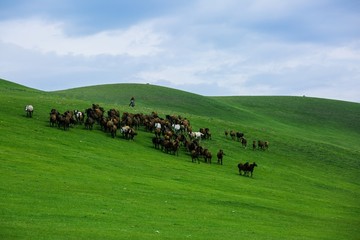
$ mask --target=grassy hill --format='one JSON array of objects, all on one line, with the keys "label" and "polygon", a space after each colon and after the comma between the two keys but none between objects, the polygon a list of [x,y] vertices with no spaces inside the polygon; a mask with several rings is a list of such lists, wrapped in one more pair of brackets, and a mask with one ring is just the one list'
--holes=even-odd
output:
[{"label": "grassy hill", "polygon": [[[0,112],[0,178],[1,182],[0,195],[0,239],[254,239],[357,239],[360,235],[360,146],[357,142],[360,138],[360,105],[355,103],[313,98],[293,97],[207,97],[154,85],[128,84],[105,85],[72,89],[53,92],[44,92],[0,79],[0,100],[2,108]],[[55,108],[60,111],[88,108],[96,102],[106,109],[115,108],[122,112],[150,114],[153,110],[163,117],[167,114],[177,114],[189,119],[194,129],[209,127],[212,133],[212,140],[204,140],[200,143],[211,150],[214,156],[220,148],[225,151],[224,165],[199,163],[192,163],[189,154],[182,147],[177,157],[153,148],[151,141],[153,134],[140,127],[134,141],[127,141],[119,135],[114,139],[97,126],[91,131],[80,125],[74,126],[66,131],[48,125],[50,109]],[[249,142],[260,139],[270,141],[270,148],[266,151],[245,149],[237,142],[225,137],[224,131],[231,129],[244,132]],[[247,161],[258,163],[253,178],[239,176],[236,163]],[[23,107],[31,102],[35,108],[33,118],[27,118]],[[127,107],[131,96],[136,97],[136,108]]]}]

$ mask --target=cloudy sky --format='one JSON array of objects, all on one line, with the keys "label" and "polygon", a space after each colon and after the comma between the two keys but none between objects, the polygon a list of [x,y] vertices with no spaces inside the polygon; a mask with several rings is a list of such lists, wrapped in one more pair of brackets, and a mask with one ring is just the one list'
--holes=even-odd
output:
[{"label": "cloudy sky", "polygon": [[8,80],[41,90],[50,91],[83,86],[114,83],[147,83],[169,87],[207,96],[262,95],[274,95],[307,96],[360,102],[360,0],[352,0],[163,0],[0,0],[0,78]]}]

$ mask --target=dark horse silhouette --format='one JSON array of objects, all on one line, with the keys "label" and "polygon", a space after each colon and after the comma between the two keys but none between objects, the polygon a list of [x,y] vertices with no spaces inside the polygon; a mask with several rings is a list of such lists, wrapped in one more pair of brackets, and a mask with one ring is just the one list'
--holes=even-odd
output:
[{"label": "dark horse silhouette", "polygon": [[[249,163],[249,162],[244,163],[246,164],[240,163],[238,165],[239,173],[240,175],[249,176],[249,173],[252,178],[253,175],[254,166],[255,167],[258,165],[254,162],[250,164]],[[242,173],[243,171],[243,175]]]}]

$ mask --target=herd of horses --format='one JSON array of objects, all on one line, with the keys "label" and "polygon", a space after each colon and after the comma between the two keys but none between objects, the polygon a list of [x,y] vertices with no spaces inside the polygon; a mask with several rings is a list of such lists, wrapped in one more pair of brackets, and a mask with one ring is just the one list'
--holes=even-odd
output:
[{"label": "herd of horses", "polygon": [[[50,126],[57,125],[65,130],[69,128],[71,124],[84,124],[86,129],[92,129],[94,123],[98,123],[105,132],[109,131],[114,139],[118,128],[125,138],[133,140],[136,133],[135,129],[142,124],[145,126],[146,131],[152,131],[156,134],[152,139],[155,148],[178,155],[178,151],[181,144],[185,146],[193,162],[200,162],[199,157],[202,156],[205,163],[211,163],[212,157],[212,153],[207,149],[200,146],[201,139],[211,139],[211,133],[209,128],[200,128],[199,132],[194,132],[188,120],[179,116],[174,116],[166,115],[166,119],[159,118],[153,111],[151,115],[138,114],[135,118],[134,115],[129,113],[125,113],[120,117],[119,111],[112,109],[107,112],[108,116],[104,116],[104,109],[97,105],[93,104],[91,108],[87,108],[85,112],[77,111],[67,111],[61,114],[53,108],[50,112]],[[254,169],[257,165],[255,162],[251,163],[247,162],[237,164],[240,175],[252,177]],[[233,140],[237,139],[246,149],[247,143],[244,133],[232,131],[225,131],[225,136],[230,135]],[[268,149],[269,145],[268,141],[262,141],[253,141],[253,151],[257,148],[264,150]],[[33,116],[34,108],[32,105],[25,105],[26,116],[30,118]],[[216,155],[218,164],[223,165],[224,150],[220,149]],[[189,137],[188,141],[185,135]]]}]

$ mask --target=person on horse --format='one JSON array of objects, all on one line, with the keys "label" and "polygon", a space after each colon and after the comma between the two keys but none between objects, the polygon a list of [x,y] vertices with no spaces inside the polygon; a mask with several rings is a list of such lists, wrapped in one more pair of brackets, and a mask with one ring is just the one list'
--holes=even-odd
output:
[{"label": "person on horse", "polygon": [[129,106],[134,107],[135,105],[135,99],[133,96],[130,100]]}]

